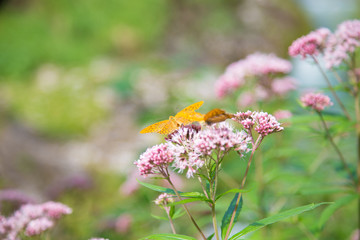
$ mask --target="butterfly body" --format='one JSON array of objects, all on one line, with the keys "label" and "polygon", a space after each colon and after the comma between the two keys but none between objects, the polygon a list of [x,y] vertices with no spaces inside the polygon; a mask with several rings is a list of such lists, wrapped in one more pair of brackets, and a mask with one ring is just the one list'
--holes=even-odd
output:
[{"label": "butterfly body", "polygon": [[179,112],[174,116],[170,116],[168,120],[164,120],[153,124],[141,130],[140,133],[149,133],[154,132],[162,134],[169,134],[176,130],[176,129],[182,125],[186,125],[196,121],[203,121],[204,119],[204,115],[200,113],[194,112],[203,104],[203,100],[199,102],[195,103],[185,108]]},{"label": "butterfly body", "polygon": [[207,113],[204,117],[204,121],[209,125],[220,122],[225,121],[225,120],[233,117],[235,115],[227,113],[224,110],[216,108]]}]

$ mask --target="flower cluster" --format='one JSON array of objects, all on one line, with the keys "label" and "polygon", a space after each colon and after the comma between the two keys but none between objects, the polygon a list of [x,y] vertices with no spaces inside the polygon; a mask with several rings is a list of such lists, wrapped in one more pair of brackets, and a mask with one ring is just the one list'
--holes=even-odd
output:
[{"label": "flower cluster", "polygon": [[156,205],[166,206],[167,205],[174,202],[174,200],[172,196],[166,193],[163,193],[159,195],[155,201],[154,201]]},{"label": "flower cluster", "polygon": [[315,56],[319,54],[324,48],[326,44],[327,39],[331,33],[329,29],[325,28],[321,28],[314,31],[313,31],[306,35],[299,38],[292,43],[288,51],[290,56],[295,56],[299,55],[303,57],[304,58],[309,55],[313,55]]},{"label": "flower cluster", "polygon": [[160,172],[167,168],[170,163],[174,161],[173,155],[174,157],[174,152],[169,148],[169,144],[160,144],[148,149],[140,156],[139,160],[134,163],[138,168],[140,172],[141,175],[155,174]]},{"label": "flower cluster", "polygon": [[349,54],[354,53],[356,48],[360,47],[360,20],[351,20],[343,22],[339,25],[335,33],[329,37],[328,43],[324,53],[324,59],[326,63],[326,67],[329,68],[336,67],[344,61],[349,60]]},{"label": "flower cluster", "polygon": [[192,125],[182,126],[166,138],[167,143],[155,146],[149,149],[141,155],[139,160],[135,162],[141,174],[144,175],[158,173],[157,167],[167,167],[171,162],[173,167],[180,172],[187,171],[186,174],[187,178],[193,177],[195,173],[199,170],[214,152],[221,153],[222,156],[231,150],[239,151],[239,155],[249,151],[248,146],[250,142],[250,137],[243,131],[236,131],[226,123],[220,123],[209,126],[201,131],[199,126]]},{"label": "flower cluster", "polygon": [[304,95],[303,95],[300,100],[305,107],[310,107],[316,111],[322,111],[325,107],[333,105],[329,97],[320,93],[308,93]]},{"label": "flower cluster", "polygon": [[250,131],[253,129],[257,132],[263,137],[275,132],[279,132],[283,130],[284,129],[274,116],[271,115],[266,112],[255,112],[248,111],[246,112],[239,112],[235,114],[233,120],[243,125],[244,129],[248,130],[246,131]]},{"label": "flower cluster", "polygon": [[232,127],[225,123],[221,123],[218,125],[214,125],[200,132],[194,139],[194,147],[196,152],[200,152],[204,156],[211,156],[213,152],[223,152],[225,153],[233,149],[241,154],[249,151],[248,145],[250,141],[249,136],[243,131],[236,131],[235,133]]},{"label": "flower cluster", "polygon": [[[255,83],[254,92],[244,92],[240,97],[240,105],[247,106],[251,104],[256,100],[261,100],[268,99],[275,94],[281,96],[285,94],[289,91],[295,88],[294,80],[289,77],[275,77],[279,75],[288,74],[291,70],[292,66],[290,62],[284,59],[279,58],[273,54],[254,53],[254,54],[249,55],[245,58],[229,65],[223,75],[219,77],[219,78],[215,84],[216,95],[221,98],[233,91],[234,91],[247,84],[254,86]],[[249,81],[251,79],[255,80]]]},{"label": "flower cluster", "polygon": [[61,203],[53,202],[46,202],[46,203],[35,205],[37,204],[28,204],[24,205],[11,216],[7,218],[0,216],[0,234],[3,238],[1,239],[15,240],[19,239],[18,235],[24,232],[26,236],[31,236],[38,235],[50,228],[54,227],[54,221],[65,215],[72,213],[72,209],[65,205]]},{"label": "flower cluster", "polygon": [[316,56],[320,53],[323,53],[324,55],[325,64],[328,69],[338,66],[343,62],[349,60],[349,55],[355,52],[356,48],[360,47],[360,20],[349,20],[340,24],[335,32],[336,33],[331,33],[328,29],[324,28],[317,29],[316,31],[311,32],[307,35],[301,37],[293,42],[289,48],[289,55],[293,57],[299,55],[304,58],[307,56]]},{"label": "flower cluster", "polygon": [[193,144],[194,139],[199,133],[200,127],[193,125],[187,126],[182,126],[176,131],[170,135],[166,140],[169,141],[171,148],[174,153],[174,161],[173,166],[181,172],[187,169],[187,174],[186,174],[188,178],[192,177],[197,170],[203,166],[204,162],[205,161],[201,158],[201,154],[194,149]]}]

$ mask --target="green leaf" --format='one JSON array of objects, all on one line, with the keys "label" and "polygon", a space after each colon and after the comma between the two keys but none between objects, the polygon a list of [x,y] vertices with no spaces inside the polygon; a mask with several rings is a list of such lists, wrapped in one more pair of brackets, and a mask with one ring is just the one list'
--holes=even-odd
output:
[{"label": "green leaf", "polygon": [[198,192],[182,192],[181,191],[180,196],[190,198],[206,198],[205,194]]},{"label": "green leaf", "polygon": [[172,219],[175,212],[175,207],[174,206],[170,206],[170,210],[169,213],[170,219],[171,217]]},{"label": "green leaf", "polygon": [[291,209],[277,214],[267,218],[262,219],[253,223],[249,225],[239,232],[232,236],[229,240],[236,240],[245,235],[251,232],[257,231],[258,230],[268,225],[299,214],[303,213],[303,212],[311,210],[321,205],[326,204],[331,204],[329,203],[326,202],[322,203],[314,204],[314,203],[307,205]]},{"label": "green leaf", "polygon": [[159,220],[163,220],[167,221],[170,220],[166,217],[159,216],[151,214],[152,217]]},{"label": "green leaf", "polygon": [[137,180],[140,184],[152,190],[159,192],[167,193],[170,194],[175,195],[174,189],[173,191],[172,189],[159,186],[143,182],[142,182],[138,180]]},{"label": "green leaf", "polygon": [[218,195],[215,200],[216,201],[225,195],[229,193],[244,193],[249,192],[249,190],[239,189],[233,189],[229,190],[223,193]]},{"label": "green leaf", "polygon": [[196,240],[196,238],[191,237],[183,235],[173,234],[156,234],[146,237],[139,239],[141,240]]},{"label": "green leaf", "polygon": [[185,213],[186,212],[182,209],[177,209],[179,210],[176,210],[172,218],[172,219],[176,219],[184,215]]},{"label": "green leaf", "polygon": [[211,234],[208,238],[207,236],[207,240],[212,240],[212,239],[215,234],[214,232],[213,234]]},{"label": "green leaf", "polygon": [[335,211],[345,205],[346,205],[355,199],[359,197],[358,196],[357,194],[353,194],[351,195],[347,195],[339,199],[325,209],[322,213],[320,217],[319,223],[318,228],[319,226],[319,230],[323,230],[322,229],[329,218],[333,215]]},{"label": "green leaf", "polygon": [[[221,228],[221,233],[222,239],[225,239],[225,236],[230,223],[232,214],[234,210],[239,193],[236,193],[229,206],[222,219]],[[239,214],[242,208],[243,201],[242,196],[241,196],[238,207],[237,208],[234,220],[234,223],[236,222]],[[234,224],[233,223],[230,230],[230,233],[232,229]]]},{"label": "green leaf", "polygon": [[211,202],[211,200],[204,198],[191,198],[187,199],[183,199],[183,200],[170,203],[168,203],[169,206],[173,206],[181,204],[185,204],[186,203],[198,201]]}]

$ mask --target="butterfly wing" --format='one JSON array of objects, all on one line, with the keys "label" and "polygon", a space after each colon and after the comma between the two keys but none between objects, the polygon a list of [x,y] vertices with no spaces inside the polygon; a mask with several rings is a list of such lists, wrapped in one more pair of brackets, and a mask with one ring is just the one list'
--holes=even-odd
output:
[{"label": "butterfly wing", "polygon": [[170,121],[168,120],[163,120],[165,121],[161,121],[153,124],[141,130],[140,133],[145,134],[143,133],[148,133],[157,132],[161,130],[166,124],[166,123]]},{"label": "butterfly wing", "polygon": [[173,119],[169,119],[171,120],[166,120],[167,122],[163,125],[161,127],[158,131],[156,131],[157,133],[162,134],[169,134],[176,130],[180,125]]},{"label": "butterfly wing", "polygon": [[209,125],[213,123],[221,122],[226,120],[226,119],[234,117],[233,116],[233,114],[229,114],[224,111],[224,110],[216,108],[208,112],[204,117],[204,121]]},{"label": "butterfly wing", "polygon": [[[197,121],[200,122],[200,121],[204,121],[204,114],[198,113],[194,111],[190,111],[186,112],[180,111],[175,117],[175,119],[179,120],[180,119],[182,120],[184,125],[189,124],[189,123]],[[185,120],[187,123],[185,124]]]},{"label": "butterfly wing", "polygon": [[195,103],[185,108],[178,113],[178,114],[182,112],[189,112],[194,111],[200,108],[204,102],[205,101],[201,101],[196,103]]}]

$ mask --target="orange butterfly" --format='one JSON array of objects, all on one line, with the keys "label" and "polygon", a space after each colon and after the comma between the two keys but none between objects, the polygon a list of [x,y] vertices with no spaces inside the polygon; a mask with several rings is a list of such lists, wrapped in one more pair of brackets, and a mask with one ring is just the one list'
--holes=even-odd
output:
[{"label": "orange butterfly", "polygon": [[169,134],[176,130],[179,126],[184,125],[186,125],[196,121],[203,121],[204,119],[204,115],[200,113],[194,112],[205,102],[202,101],[195,103],[185,108],[179,112],[174,116],[170,116],[168,120],[161,121],[153,124],[141,130],[140,133],[149,133],[154,132],[162,134]]},{"label": "orange butterfly", "polygon": [[205,122],[209,125],[213,124],[214,123],[225,121],[225,120],[233,117],[235,115],[227,113],[224,110],[216,108],[212,110],[205,114],[204,119]]}]

